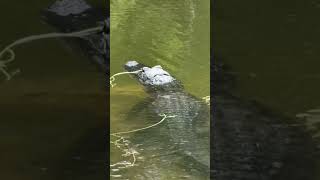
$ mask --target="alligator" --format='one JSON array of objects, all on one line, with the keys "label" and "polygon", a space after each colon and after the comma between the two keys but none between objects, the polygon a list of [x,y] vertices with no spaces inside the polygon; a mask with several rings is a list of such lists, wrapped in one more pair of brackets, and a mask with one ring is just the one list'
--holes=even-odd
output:
[{"label": "alligator", "polygon": [[[142,103],[144,107],[138,106],[133,108],[133,112],[136,113],[140,110],[144,110],[153,115],[154,119],[159,119],[159,114],[163,114],[174,117],[166,119],[159,127],[155,127],[145,133],[141,141],[146,145],[147,144],[154,148],[160,143],[169,143],[164,149],[171,147],[175,147],[174,154],[178,157],[184,157],[182,158],[175,158],[163,156],[163,161],[168,160],[172,166],[172,164],[182,165],[183,169],[191,169],[196,170],[198,174],[202,174],[207,177],[209,176],[210,160],[210,121],[209,106],[205,102],[205,101],[190,94],[184,90],[182,83],[172,76],[159,65],[153,67],[149,67],[135,61],[129,61],[123,66],[128,72],[139,71],[133,75],[143,86],[149,97]],[[143,132],[134,136],[135,141],[139,142],[137,136],[142,136]],[[157,167],[160,168],[168,165],[159,165],[158,163]],[[148,140],[145,140],[145,135],[148,135]],[[162,153],[168,153],[163,151]],[[149,165],[144,165],[145,167]],[[140,177],[139,179],[144,179]]]},{"label": "alligator", "polygon": [[236,86],[236,77],[231,73],[230,68],[223,63],[220,59],[212,56],[211,63],[211,69],[212,73],[211,82],[213,86],[212,104],[211,143],[211,160],[212,164],[211,171],[211,178],[217,180],[281,180],[285,179],[296,180],[311,180],[316,179],[317,166],[315,161],[319,156],[318,150],[314,141],[302,123],[274,112],[257,102],[245,100],[235,96],[232,93],[232,88]]},{"label": "alligator", "polygon": [[45,22],[54,27],[60,32],[67,33],[79,31],[95,27],[101,26],[102,31],[85,36],[81,38],[73,38],[72,40],[66,39],[73,48],[76,48],[85,55],[89,57],[98,67],[98,68],[104,72],[108,72],[109,58],[109,19],[108,14],[106,9],[100,8],[95,8],[89,5],[86,1],[82,0],[59,0],[50,5],[49,7],[42,11],[42,15]]},{"label": "alligator", "polygon": [[[211,100],[211,120],[209,120],[208,106],[195,97],[184,91],[182,84],[160,66],[148,67],[135,61],[129,61],[124,67],[129,72],[138,71],[134,76],[143,85],[145,90],[150,96],[143,104],[148,110],[142,113],[150,111],[156,114],[163,113],[170,115],[177,115],[176,118],[169,119],[161,126],[159,131],[151,130],[155,133],[146,132],[143,138],[139,139],[139,135],[133,136],[139,140],[135,142],[148,141],[145,137],[160,136],[165,137],[143,143],[151,146],[161,141],[167,141],[178,146],[177,148],[180,155],[188,157],[185,166],[199,167],[199,171],[204,171],[210,165],[210,179],[219,180],[277,180],[288,179],[299,180],[303,179],[310,180],[316,179],[317,165],[316,160],[319,156],[319,151],[311,135],[302,123],[275,112],[261,104],[257,102],[245,100],[235,96],[231,93],[232,88],[236,86],[236,77],[231,73],[230,68],[218,60],[211,62],[213,93]],[[147,165],[145,174],[136,179],[142,179],[155,178],[147,172],[155,166]],[[151,172],[159,174],[155,169],[169,164],[163,164],[159,163]],[[171,156],[169,160],[173,163],[177,163],[179,159]],[[132,112],[136,113],[142,107],[138,105]],[[210,141],[209,138],[209,125],[211,130]]]}]

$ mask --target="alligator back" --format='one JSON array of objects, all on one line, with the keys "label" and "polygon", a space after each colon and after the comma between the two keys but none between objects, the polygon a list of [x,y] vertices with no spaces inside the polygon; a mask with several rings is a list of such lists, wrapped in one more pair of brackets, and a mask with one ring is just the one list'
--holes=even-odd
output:
[{"label": "alligator back", "polygon": [[156,95],[152,103],[152,108],[155,113],[160,114],[173,115],[176,117],[169,118],[164,122],[167,129],[167,133],[170,135],[172,142],[178,146],[180,152],[188,156],[193,158],[193,160],[198,162],[203,165],[203,170],[209,169],[210,163],[210,122],[209,117],[210,117],[208,105],[201,100],[185,92],[181,91],[174,91],[170,92],[163,92]]}]

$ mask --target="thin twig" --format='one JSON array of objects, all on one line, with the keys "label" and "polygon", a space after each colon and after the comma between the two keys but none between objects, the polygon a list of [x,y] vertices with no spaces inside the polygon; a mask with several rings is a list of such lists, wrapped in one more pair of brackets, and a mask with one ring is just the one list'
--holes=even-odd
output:
[{"label": "thin twig", "polygon": [[142,71],[143,70],[136,70],[138,71],[128,72],[123,72],[117,73],[111,76],[110,79],[110,86],[113,87],[117,84],[113,83],[115,81],[115,77],[120,75],[129,74],[136,74]]},{"label": "thin twig", "polygon": [[168,116],[165,114],[160,114],[158,115],[164,117],[158,122],[149,126],[141,128],[128,131],[113,133],[109,134],[113,136],[115,135],[126,134],[140,131],[148,129],[156,126],[162,123],[165,119],[170,118],[176,117],[175,115],[169,116]]}]

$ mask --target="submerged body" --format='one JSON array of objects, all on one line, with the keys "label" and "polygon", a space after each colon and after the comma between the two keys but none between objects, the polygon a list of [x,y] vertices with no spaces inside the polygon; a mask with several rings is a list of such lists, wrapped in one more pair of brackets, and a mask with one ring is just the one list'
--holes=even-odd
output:
[{"label": "submerged body", "polygon": [[180,152],[185,155],[193,158],[193,160],[198,162],[203,165],[203,171],[208,171],[210,166],[210,143],[209,136],[210,138],[209,110],[208,105],[199,99],[194,97],[187,93],[182,91],[173,91],[169,92],[163,92],[156,95],[152,98],[151,108],[155,113],[160,114],[172,115],[176,117],[168,119],[165,123],[167,130],[174,144],[178,145]]},{"label": "submerged body", "polygon": [[211,161],[213,164],[211,173],[211,177],[216,180],[278,180],[286,179],[297,180],[312,180],[315,178],[316,168],[315,160],[318,156],[317,150],[311,137],[301,122],[299,123],[294,120],[286,118],[278,114],[274,114],[269,110],[254,102],[247,102],[230,94],[231,89],[234,85],[235,81],[235,77],[229,74],[227,68],[222,64],[218,62],[214,62],[212,68],[214,77],[212,78],[214,87],[214,96],[212,97],[214,104],[212,126],[213,131],[211,138],[212,145],[211,152]]},{"label": "submerged body", "polygon": [[[142,69],[136,76],[137,80],[143,85],[146,91],[150,95],[147,100],[149,104],[145,105],[148,112],[156,115],[163,114],[175,117],[166,119],[159,127],[153,129],[154,133],[147,132],[159,137],[157,141],[159,143],[167,143],[169,147],[174,147],[175,156],[179,156],[178,158],[170,157],[171,165],[179,163],[187,169],[197,169],[198,173],[209,174],[210,162],[210,121],[209,106],[202,100],[191,95],[184,90],[180,82],[173,77],[160,66],[155,66],[150,68],[134,61],[130,61],[124,67],[129,71],[135,71]],[[156,144],[147,143],[151,146],[159,146]],[[150,137],[155,139],[158,137]],[[161,158],[165,159],[168,157],[163,157]]]}]

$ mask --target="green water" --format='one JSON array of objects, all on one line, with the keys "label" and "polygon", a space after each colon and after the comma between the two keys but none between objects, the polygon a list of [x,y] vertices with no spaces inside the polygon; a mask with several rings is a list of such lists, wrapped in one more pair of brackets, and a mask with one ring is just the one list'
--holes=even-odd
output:
[{"label": "green water", "polygon": [[[94,174],[90,173],[92,167],[87,167],[82,159],[93,157],[94,148],[92,141],[103,146],[103,133],[107,107],[105,87],[105,79],[102,73],[98,71],[88,58],[78,55],[79,53],[66,48],[65,44],[61,40],[50,39],[28,43],[15,48],[16,60],[8,67],[12,71],[19,68],[22,72],[9,81],[5,81],[1,73],[0,90],[0,167],[1,171],[0,179],[15,180],[79,179],[98,178],[103,179],[104,171]],[[40,15],[40,11],[48,6],[53,0],[42,0],[21,1],[1,0],[0,5],[0,20],[1,24],[0,43],[1,48],[17,39],[30,35],[53,32],[54,28],[50,27],[42,22]],[[99,0],[95,0],[94,6],[105,7],[104,3]]]},{"label": "green water", "polygon": [[[209,24],[210,6],[209,1],[195,0],[179,0],[175,1],[167,0],[162,1],[144,0],[132,0],[122,1],[112,0],[110,5],[111,17],[111,74],[124,71],[122,66],[129,60],[135,60],[150,66],[160,65],[184,84],[186,91],[198,97],[208,96],[210,92],[210,61],[210,35]],[[144,127],[161,120],[161,117],[144,114],[143,110],[147,105],[142,104],[140,108],[135,110],[133,108],[137,104],[144,100],[148,95],[144,92],[142,87],[133,79],[125,75],[116,78],[116,86],[110,89],[111,103],[111,132],[116,132],[134,129]],[[115,168],[110,168],[116,171],[111,171],[112,179],[119,179],[129,177],[129,179],[144,179],[135,175],[140,173],[144,173],[155,179],[207,179],[206,177],[200,176],[192,176],[187,172],[181,166],[158,162],[154,159],[144,159],[147,157],[161,155],[162,150],[156,147],[163,142],[155,142],[149,146],[147,151],[136,148],[138,152],[136,166],[127,168],[125,171],[119,171]],[[121,157],[122,152],[111,143],[111,164],[124,160],[128,161],[132,161],[132,157]],[[156,168],[146,168],[143,163],[147,161],[151,161],[155,163]],[[145,138],[155,135],[146,133]],[[137,144],[130,144],[131,147]],[[127,135],[129,140],[131,135]],[[111,140],[116,140],[112,136]]]}]

